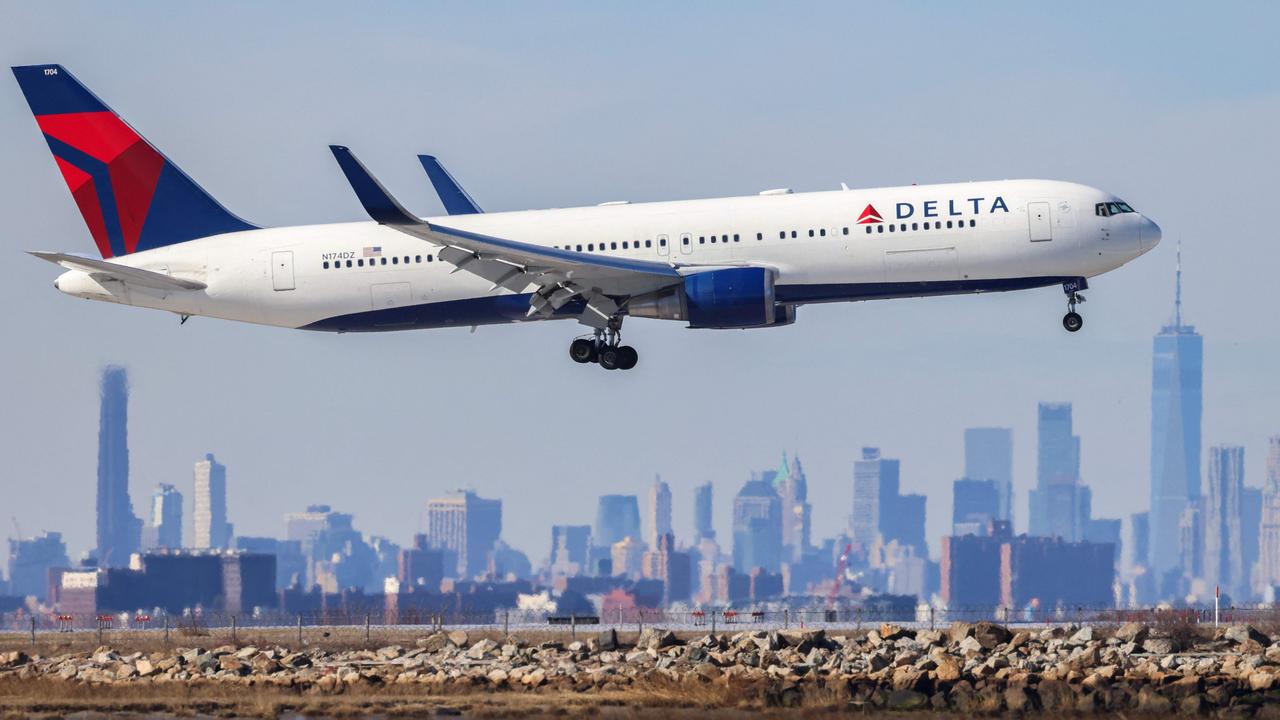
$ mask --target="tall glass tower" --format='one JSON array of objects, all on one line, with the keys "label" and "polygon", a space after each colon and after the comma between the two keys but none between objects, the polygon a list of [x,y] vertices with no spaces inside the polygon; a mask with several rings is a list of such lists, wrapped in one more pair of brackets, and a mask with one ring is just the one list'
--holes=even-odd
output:
[{"label": "tall glass tower", "polygon": [[97,518],[97,560],[102,567],[115,567],[128,565],[131,554],[138,551],[141,543],[141,521],[134,515],[129,494],[129,463],[127,429],[128,401],[128,385],[127,372],[123,367],[109,366],[104,369],[101,380],[101,394],[96,514]]},{"label": "tall glass tower", "polygon": [[1179,521],[1185,507],[1200,498],[1203,339],[1192,326],[1183,324],[1181,313],[1181,264],[1179,247],[1175,283],[1174,318],[1154,337],[1153,348],[1151,479],[1150,534],[1148,563],[1161,596],[1168,595],[1170,581],[1177,576],[1179,568]]}]

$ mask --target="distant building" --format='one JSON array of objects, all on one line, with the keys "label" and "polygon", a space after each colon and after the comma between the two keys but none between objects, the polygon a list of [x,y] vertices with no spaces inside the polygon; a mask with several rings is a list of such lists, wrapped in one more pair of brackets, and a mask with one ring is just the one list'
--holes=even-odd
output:
[{"label": "distant building", "polygon": [[1255,581],[1261,595],[1268,588],[1274,588],[1280,584],[1280,436],[1272,436],[1268,442],[1268,453],[1266,469],[1266,478],[1263,490],[1260,523],[1259,572]]},{"label": "distant building", "polygon": [[552,525],[551,549],[549,564],[554,573],[566,575],[574,575],[588,571],[589,566],[589,556],[591,544],[591,526]]},{"label": "distant building", "polygon": [[1070,543],[1054,538],[1019,536],[1001,545],[1000,568],[1001,605],[1015,611],[1030,607],[1046,610],[1061,606],[1100,608],[1114,608],[1115,550],[1113,545],[1083,542]]},{"label": "distant building", "polygon": [[1073,433],[1072,408],[1071,403],[1040,403],[1038,409],[1038,435],[1037,486],[1030,493],[1031,518],[1029,534],[1033,536],[1058,537],[1070,542],[1082,541],[1090,515],[1091,499],[1089,489],[1080,482],[1080,438]]},{"label": "distant building", "polygon": [[490,565],[488,569],[488,575],[496,580],[512,582],[529,579],[532,575],[532,564],[525,553],[510,546],[502,540],[498,540],[490,553]]},{"label": "distant building", "polygon": [[1219,586],[1234,599],[1243,599],[1247,594],[1248,581],[1243,563],[1244,555],[1241,521],[1241,502],[1243,491],[1244,461],[1244,447],[1216,446],[1210,448],[1206,491],[1203,499],[1204,547],[1204,578],[1207,583]]},{"label": "distant building", "polygon": [[637,541],[642,540],[638,499],[633,495],[602,495],[599,499],[593,543],[601,547],[610,547],[629,536]]},{"label": "distant building", "polygon": [[459,577],[469,579],[486,574],[489,566],[489,555],[500,537],[502,512],[501,500],[481,498],[472,491],[459,491],[453,495],[429,500],[427,507],[427,535],[432,546],[456,551],[458,558],[458,566],[456,571]]},{"label": "distant building", "polygon": [[233,530],[231,524],[227,522],[226,485],[226,467],[215,459],[214,454],[206,454],[205,459],[196,463],[194,467],[194,533],[193,546],[198,549],[221,549],[230,547]]},{"label": "distant building", "polygon": [[900,460],[882,457],[879,448],[863,447],[861,460],[854,462],[854,510],[850,520],[850,533],[865,554],[881,538],[885,543],[897,540],[900,544],[912,546],[919,557],[927,557],[928,553],[925,533],[926,511],[926,498],[922,495],[903,495],[900,491]]},{"label": "distant building", "polygon": [[783,576],[779,573],[770,572],[761,567],[754,567],[749,574],[749,597],[751,601],[757,603],[783,596],[784,588]]},{"label": "distant building", "polygon": [[1149,544],[1150,538],[1149,520],[1150,516],[1148,512],[1141,512],[1130,515],[1129,553],[1130,563],[1135,568],[1144,568],[1148,567],[1150,556]]},{"label": "distant building", "polygon": [[865,549],[870,548],[875,542],[879,534],[881,505],[880,494],[884,477],[888,472],[896,476],[898,469],[896,461],[886,461],[881,459],[877,448],[863,447],[862,452],[862,459],[855,462],[853,477],[853,502],[848,524],[849,533],[854,543]]},{"label": "distant building", "polygon": [[965,612],[987,613],[1000,604],[1000,547],[1011,538],[1006,534],[985,534],[979,535],[948,536],[942,538],[940,571],[941,581],[940,594],[947,606],[961,618]]},{"label": "distant building", "polygon": [[1000,513],[1001,496],[995,480],[962,478],[953,482],[953,511],[952,515],[953,535],[980,535],[985,533],[992,520],[1001,520]]},{"label": "distant building", "polygon": [[689,601],[691,594],[691,559],[690,554],[676,551],[674,537],[670,532],[658,538],[656,548],[644,554],[642,560],[642,575],[647,579],[660,580],[664,583],[663,606],[668,606],[672,603]]},{"label": "distant building", "polygon": [[1204,574],[1205,540],[1203,517],[1201,510],[1201,500],[1185,504],[1179,520],[1177,567],[1182,571],[1182,589],[1193,579],[1202,578]]},{"label": "distant building", "polygon": [[1008,428],[980,427],[966,429],[964,434],[965,448],[965,478],[973,480],[988,480],[992,482],[997,493],[997,506],[993,519],[1013,523],[1012,430]]},{"label": "distant building", "polygon": [[233,540],[234,549],[247,554],[258,555],[270,555],[276,557],[276,578],[275,585],[277,592],[292,587],[302,587],[307,583],[308,563],[302,548],[302,542],[297,540],[282,540],[271,537],[256,537],[236,536]]},{"label": "distant building", "polygon": [[1201,498],[1201,463],[1203,339],[1192,326],[1183,323],[1181,315],[1181,269],[1179,248],[1173,321],[1153,337],[1152,394],[1151,398],[1150,513],[1149,565],[1155,579],[1160,599],[1173,597],[1172,581],[1186,574],[1185,568],[1179,568],[1179,533],[1185,507]]},{"label": "distant building", "polygon": [[709,482],[695,488],[694,514],[695,530],[695,538],[699,540],[706,539],[714,540],[715,534],[713,523],[713,485]]},{"label": "distant building", "polygon": [[158,548],[175,549],[183,547],[182,532],[183,509],[182,496],[173,485],[161,484],[156,489],[152,496],[151,517],[150,522],[154,538],[154,547]]},{"label": "distant building", "polygon": [[650,516],[648,526],[648,544],[655,549],[660,538],[672,532],[671,516],[672,512],[672,496],[669,486],[656,476],[649,492],[649,502]]},{"label": "distant building", "polygon": [[1259,583],[1254,579],[1254,575],[1260,573],[1261,525],[1262,501],[1263,491],[1259,488],[1244,486],[1241,490],[1240,532],[1242,540],[1242,560],[1243,572],[1240,584],[1241,595],[1239,599],[1243,600],[1252,595],[1262,595],[1261,590],[1255,590]]},{"label": "distant building", "polygon": [[83,616],[112,612],[130,612],[157,608],[176,616],[195,609],[233,613],[250,613],[256,608],[272,609],[278,606],[275,584],[275,556],[232,552],[159,551],[142,555],[136,569],[102,569],[64,572],[61,577],[60,602],[62,612]]},{"label": "distant building", "polygon": [[782,459],[782,463],[772,483],[781,501],[782,516],[783,557],[786,562],[795,562],[811,549],[811,519],[812,509],[807,500],[807,480],[797,455],[793,455],[790,460],[784,452]]},{"label": "distant building", "polygon": [[611,551],[612,557],[612,568],[613,574],[635,579],[641,577],[643,566],[643,557],[646,550],[645,544],[636,538],[628,536],[612,545]]},{"label": "distant building", "polygon": [[770,572],[779,572],[782,559],[782,521],[781,502],[772,485],[773,472],[753,473],[753,479],[747,482],[735,497],[733,508],[733,566],[749,570],[758,567]]},{"label": "distant building", "polygon": [[400,551],[396,576],[402,590],[407,592],[411,587],[415,590],[435,593],[440,591],[441,582],[444,578],[445,562],[445,551],[431,547],[426,534],[416,534],[412,547]]},{"label": "distant building", "polygon": [[128,566],[131,555],[141,548],[141,521],[134,515],[129,494],[128,401],[129,394],[127,372],[123,367],[109,366],[102,371],[101,386],[96,518],[97,524],[97,548],[95,553],[98,564],[103,567]]},{"label": "distant building", "polygon": [[304,590],[317,584],[323,592],[334,593],[352,588],[359,588],[374,592],[381,591],[384,579],[381,575],[381,560],[376,552],[364,539],[362,534],[353,527],[353,515],[332,511],[329,505],[311,505],[305,512],[286,514],[286,538],[300,542],[307,564],[307,576],[303,585]]},{"label": "distant building", "polygon": [[59,532],[46,532],[39,536],[27,539],[10,539],[8,563],[9,593],[18,596],[32,596],[43,602],[46,598],[49,586],[50,569],[67,567],[71,564],[66,553],[66,546]]},{"label": "distant building", "polygon": [[751,577],[746,574],[736,571],[734,567],[727,565],[721,565],[718,569],[715,582],[715,588],[714,603],[722,606],[730,606],[745,602],[751,599]]}]

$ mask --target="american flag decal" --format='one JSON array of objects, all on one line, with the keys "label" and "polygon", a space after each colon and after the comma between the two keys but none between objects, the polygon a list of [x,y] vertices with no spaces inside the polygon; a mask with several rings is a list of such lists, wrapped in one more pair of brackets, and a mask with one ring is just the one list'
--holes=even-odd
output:
[{"label": "american flag decal", "polygon": [[382,253],[382,250],[380,246],[367,246],[363,248],[363,258],[381,257]]}]

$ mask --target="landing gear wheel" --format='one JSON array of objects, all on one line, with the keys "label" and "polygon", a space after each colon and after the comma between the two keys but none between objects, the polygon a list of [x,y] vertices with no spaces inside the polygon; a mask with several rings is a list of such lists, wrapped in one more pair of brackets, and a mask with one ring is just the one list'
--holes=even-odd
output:
[{"label": "landing gear wheel", "polygon": [[620,368],[620,350],[616,347],[606,347],[599,352],[599,357],[598,361],[601,367],[607,370],[614,370]]},{"label": "landing gear wheel", "polygon": [[1081,315],[1073,311],[1069,311],[1063,318],[1063,325],[1066,330],[1073,333],[1079,331],[1083,325],[1083,319]]},{"label": "landing gear wheel", "polygon": [[638,353],[633,347],[624,345],[617,348],[618,362],[618,368],[624,370],[629,370],[635,367],[638,361]]},{"label": "landing gear wheel", "polygon": [[571,359],[578,363],[588,363],[596,361],[596,357],[597,353],[595,344],[592,340],[584,338],[579,338],[572,341],[569,351]]}]

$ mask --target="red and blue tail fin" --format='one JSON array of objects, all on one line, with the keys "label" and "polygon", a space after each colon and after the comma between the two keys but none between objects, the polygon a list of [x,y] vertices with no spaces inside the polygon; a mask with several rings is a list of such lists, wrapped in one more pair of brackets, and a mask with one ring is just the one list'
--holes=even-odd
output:
[{"label": "red and blue tail fin", "polygon": [[222,233],[251,229],[255,227],[229,212],[58,64],[12,67],[18,82],[103,258],[110,258]]}]

